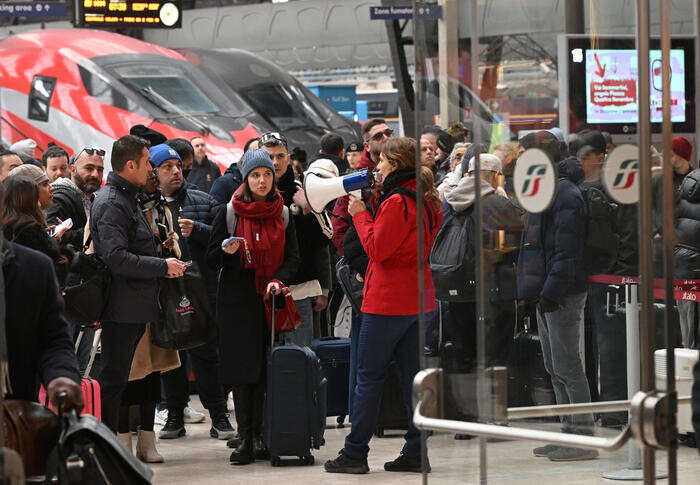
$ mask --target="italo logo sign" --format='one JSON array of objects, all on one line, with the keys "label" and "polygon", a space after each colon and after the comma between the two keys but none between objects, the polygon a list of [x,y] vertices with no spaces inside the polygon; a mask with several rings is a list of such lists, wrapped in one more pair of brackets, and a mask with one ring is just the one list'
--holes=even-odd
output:
[{"label": "italo logo sign", "polygon": [[549,208],[554,198],[556,177],[553,165],[548,155],[543,150],[532,148],[525,151],[517,160],[514,171],[513,179],[516,196],[522,207],[529,212],[534,213],[542,212]]},{"label": "italo logo sign", "polygon": [[607,193],[616,201],[623,204],[632,204],[639,201],[639,179],[638,174],[639,170],[638,159],[638,149],[635,145],[626,144],[618,146],[611,151],[606,160],[603,166],[602,173],[602,180]]}]

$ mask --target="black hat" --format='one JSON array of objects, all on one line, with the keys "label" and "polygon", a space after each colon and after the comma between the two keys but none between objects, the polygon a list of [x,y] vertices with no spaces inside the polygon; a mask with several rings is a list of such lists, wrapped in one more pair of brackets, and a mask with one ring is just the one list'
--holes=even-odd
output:
[{"label": "black hat", "polygon": [[130,134],[140,137],[149,141],[152,147],[160,144],[164,144],[167,139],[164,135],[159,132],[140,124],[133,126],[130,130]]},{"label": "black hat", "polygon": [[450,154],[452,151],[454,145],[454,141],[451,135],[445,131],[441,131],[437,138],[436,144],[441,151],[445,153]]},{"label": "black hat", "polygon": [[355,142],[349,143],[346,149],[346,152],[360,152],[364,150],[364,148],[363,144]]}]

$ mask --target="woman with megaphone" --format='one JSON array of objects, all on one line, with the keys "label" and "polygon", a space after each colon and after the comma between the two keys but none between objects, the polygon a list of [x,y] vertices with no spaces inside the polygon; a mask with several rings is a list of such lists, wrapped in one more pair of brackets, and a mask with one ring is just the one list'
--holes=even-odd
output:
[{"label": "woman with megaphone", "polygon": [[263,412],[265,386],[266,344],[269,340],[266,319],[265,302],[271,292],[278,293],[281,289],[278,280],[286,284],[296,273],[300,260],[294,221],[289,215],[277,187],[273,164],[267,150],[255,149],[245,153],[241,169],[243,183],[236,191],[231,202],[221,206],[214,220],[207,255],[210,266],[221,269],[217,293],[216,317],[218,329],[222,370],[221,374],[222,384],[233,387],[239,441],[230,458],[231,463],[244,465],[258,459],[269,458],[262,436]]},{"label": "woman with megaphone", "polygon": [[[418,287],[417,264],[423,265],[424,277],[424,312],[435,311],[435,294],[427,258],[441,224],[442,212],[432,173],[426,166],[421,169],[421,192],[417,194],[416,171],[417,142],[412,137],[386,140],[382,147],[378,170],[383,188],[373,217],[361,200],[351,197],[349,211],[369,260],[365,280],[362,309],[363,317],[359,340],[357,380],[353,395],[352,428],[338,457],[325,463],[325,471],[337,473],[366,473],[370,470],[367,464],[368,445],[377,422],[383,385],[391,361],[395,359],[399,369],[404,402],[408,411],[408,431],[405,436],[406,442],[400,455],[396,460],[384,464],[386,471],[421,471],[421,455],[420,434],[412,422],[412,382],[419,369]],[[417,227],[417,197],[423,198],[423,216],[422,227]],[[424,244],[422,254],[416,254],[418,230],[422,231]]]}]

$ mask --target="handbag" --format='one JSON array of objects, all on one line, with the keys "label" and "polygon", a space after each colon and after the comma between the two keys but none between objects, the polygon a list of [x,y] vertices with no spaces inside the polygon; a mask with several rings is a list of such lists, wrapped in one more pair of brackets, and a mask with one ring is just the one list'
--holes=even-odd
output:
[{"label": "handbag", "polygon": [[[275,300],[281,304],[275,304],[276,310],[276,314],[274,320],[275,327],[273,332],[276,334],[292,331],[299,327],[302,322],[301,316],[291,295],[291,290],[278,280],[270,280],[280,284],[282,298]],[[268,329],[272,329],[272,313],[270,300],[265,300],[265,308],[267,319]]]},{"label": "handbag", "polygon": [[65,315],[68,320],[76,324],[85,325],[100,321],[104,310],[107,306],[111,281],[111,274],[106,264],[94,254],[87,254],[83,252],[76,252],[69,265],[65,285],[61,291],[65,305]]},{"label": "handbag", "polygon": [[159,288],[158,301],[160,309],[160,315],[157,321],[151,323],[149,327],[151,341],[154,345],[165,349],[184,350],[200,346],[210,341],[214,336],[213,314],[206,287],[198,271],[193,267],[189,267],[181,278],[161,279]]},{"label": "handbag", "polygon": [[336,273],[340,286],[347,297],[353,309],[357,314],[361,314],[361,309],[363,298],[364,281],[361,279],[361,275],[356,271],[352,270],[344,257],[341,257],[336,264]]},{"label": "handbag", "polygon": [[4,414],[4,425],[6,433],[6,441],[5,446],[16,451],[21,457],[24,463],[25,476],[29,477],[44,474],[45,464],[52,450],[58,441],[60,433],[60,425],[58,416],[46,407],[34,402],[19,400],[5,400],[3,404]]}]

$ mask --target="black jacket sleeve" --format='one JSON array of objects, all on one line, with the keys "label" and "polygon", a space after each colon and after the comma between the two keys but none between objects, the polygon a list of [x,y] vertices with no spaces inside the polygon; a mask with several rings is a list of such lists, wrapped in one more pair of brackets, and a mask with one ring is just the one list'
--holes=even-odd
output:
[{"label": "black jacket sleeve", "polygon": [[274,278],[279,280],[287,286],[296,274],[301,263],[301,260],[295,226],[294,217],[290,217],[288,225],[285,232],[285,241],[284,262],[277,271],[274,276]]},{"label": "black jacket sleeve", "polygon": [[[84,233],[84,227],[77,227],[80,222],[78,217],[75,212],[76,210],[75,205],[66,194],[58,192],[54,194],[54,203],[45,209],[48,226],[60,224],[59,220],[64,221],[68,219],[72,219],[75,227],[65,232],[61,241],[62,245],[71,245],[78,250],[82,248]],[[81,206],[80,210],[84,210]]]},{"label": "black jacket sleeve", "polygon": [[68,377],[80,385],[81,380],[72,341],[68,333],[68,324],[63,315],[63,303],[58,291],[56,276],[52,267],[47,264],[44,278],[46,290],[41,302],[35,302],[41,309],[39,323],[42,327],[38,333],[40,340],[40,353],[38,357],[38,367],[42,382],[46,388],[53,379],[59,377]]},{"label": "black jacket sleeve", "polygon": [[206,251],[206,260],[208,265],[213,269],[219,269],[225,266],[232,269],[239,270],[243,268],[240,256],[238,252],[231,255],[224,252],[221,248],[221,243],[226,239],[230,237],[226,223],[226,203],[219,206],[212,223],[212,227],[208,245]]}]

